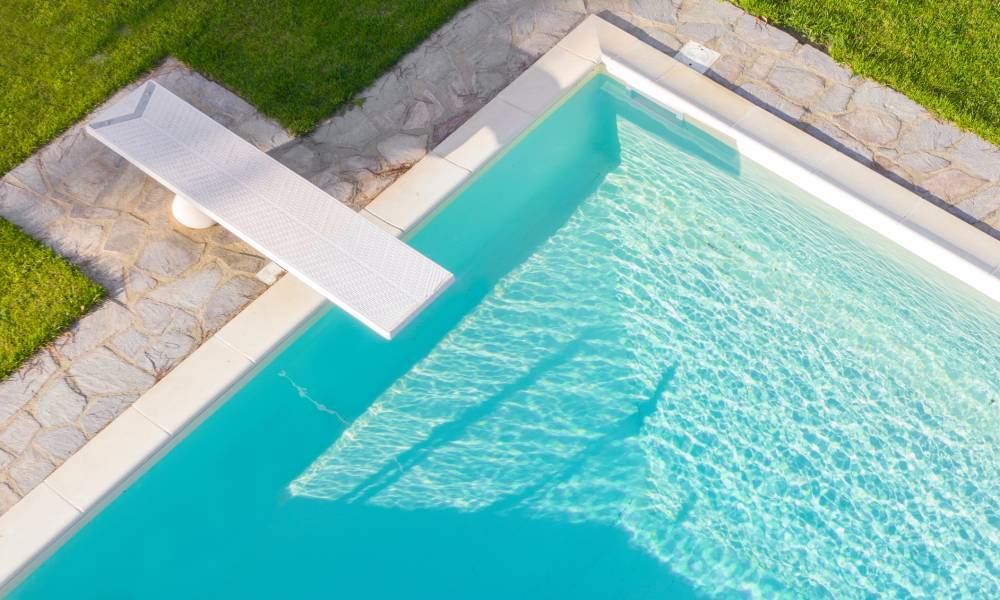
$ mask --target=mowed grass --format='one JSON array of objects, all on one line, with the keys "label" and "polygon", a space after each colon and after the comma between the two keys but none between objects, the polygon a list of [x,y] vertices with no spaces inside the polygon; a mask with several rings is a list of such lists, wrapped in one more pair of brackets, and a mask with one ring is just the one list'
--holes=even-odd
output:
[{"label": "mowed grass", "polygon": [[[56,0],[0,0],[0,22],[4,27],[0,48],[0,172],[5,174],[118,90],[171,54],[227,86],[297,135],[306,132],[360,92],[470,0]],[[103,294],[81,272],[0,219],[0,379],[85,312]]]},{"label": "mowed grass", "polygon": [[0,174],[10,170],[113,93],[171,54],[220,82],[298,135],[308,131],[364,88],[466,4],[469,0],[154,0],[3,0],[0,4],[0,22],[5,26],[0,46]]},{"label": "mowed grass", "polygon": [[835,59],[850,66],[858,73],[893,87],[942,117],[978,134],[995,144],[1000,144],[1000,3],[996,0],[731,0],[737,5],[777,26],[797,32],[826,49]]},{"label": "mowed grass", "polygon": [[88,279],[80,270],[59,257],[50,249],[35,241],[6,221],[0,219],[0,327],[0,379],[6,376],[39,347],[50,341],[105,295],[102,288]]}]

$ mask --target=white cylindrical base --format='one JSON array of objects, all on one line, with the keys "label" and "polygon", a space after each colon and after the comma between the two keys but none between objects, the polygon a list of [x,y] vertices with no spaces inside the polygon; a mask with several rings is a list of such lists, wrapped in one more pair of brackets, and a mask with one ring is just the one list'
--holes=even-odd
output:
[{"label": "white cylindrical base", "polygon": [[202,229],[210,227],[217,223],[209,217],[191,202],[176,194],[172,203],[172,212],[175,219],[180,223],[186,227],[194,229]]}]

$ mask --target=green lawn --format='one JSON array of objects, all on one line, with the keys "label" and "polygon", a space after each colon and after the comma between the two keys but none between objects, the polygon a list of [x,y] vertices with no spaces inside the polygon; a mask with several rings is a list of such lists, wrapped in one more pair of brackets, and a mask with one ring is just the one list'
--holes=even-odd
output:
[{"label": "green lawn", "polygon": [[0,174],[9,170],[112,94],[170,53],[229,87],[295,133],[305,133],[364,88],[470,0],[3,0],[0,4],[0,22],[5,26],[0,46]]},{"label": "green lawn", "polygon": [[33,240],[9,223],[0,218],[0,318],[0,380],[39,347],[52,339],[91,306],[103,297],[104,293],[100,286],[92,282],[74,266],[56,255],[53,251]]},{"label": "green lawn", "polygon": [[[4,25],[0,51],[0,174],[9,171],[112,94],[171,54],[226,85],[295,133],[304,133],[352,98],[470,0],[0,0],[0,22]],[[99,288],[54,253],[49,252],[0,219],[0,378],[77,318],[100,296]]]},{"label": "green lawn", "polygon": [[835,59],[850,66],[858,73],[889,85],[941,116],[1000,145],[1000,3],[996,0],[732,0],[735,4],[775,25],[797,32],[828,50]]}]

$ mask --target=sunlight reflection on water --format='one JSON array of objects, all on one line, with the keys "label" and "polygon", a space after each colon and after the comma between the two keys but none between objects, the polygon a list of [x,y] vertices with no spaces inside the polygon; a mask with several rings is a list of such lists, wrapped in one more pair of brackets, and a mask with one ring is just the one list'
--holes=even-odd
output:
[{"label": "sunlight reflection on water", "polygon": [[629,532],[632,541],[710,594],[859,597],[871,594],[919,595],[936,589],[960,596],[999,597],[1000,581],[996,556],[1000,543],[999,417],[984,399],[1000,396],[997,316],[965,306],[814,215],[748,178],[723,177],[625,119],[620,121],[622,162],[553,237],[511,274],[426,357],[390,388],[289,487],[294,495],[399,508],[511,511],[542,518],[616,525]]}]

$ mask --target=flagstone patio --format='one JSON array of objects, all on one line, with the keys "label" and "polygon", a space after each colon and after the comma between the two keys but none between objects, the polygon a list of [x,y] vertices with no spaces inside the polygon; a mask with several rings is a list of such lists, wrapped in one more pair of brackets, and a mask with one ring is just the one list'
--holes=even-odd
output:
[{"label": "flagstone patio", "polygon": [[[664,1],[642,0],[480,0],[461,13],[362,93],[362,102],[325,122],[312,133],[296,140],[227,90],[169,59],[150,76],[346,203],[360,209],[548,49],[588,13],[597,13],[671,54],[691,39],[722,53],[708,75],[995,236],[1000,237],[1000,150],[976,136],[937,120],[905,96],[853,74],[821,52],[727,4],[710,0]],[[0,214],[69,258],[106,287],[110,299],[0,385],[0,513],[6,510],[267,287],[254,276],[266,261],[220,227],[195,232],[174,224],[168,215],[171,194],[75,126],[0,181]]]}]

